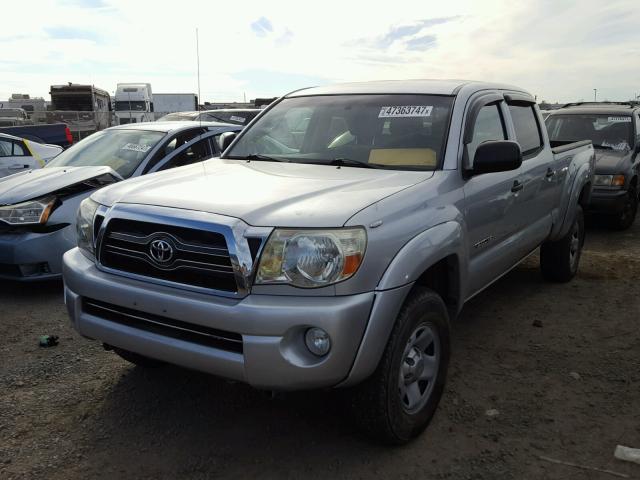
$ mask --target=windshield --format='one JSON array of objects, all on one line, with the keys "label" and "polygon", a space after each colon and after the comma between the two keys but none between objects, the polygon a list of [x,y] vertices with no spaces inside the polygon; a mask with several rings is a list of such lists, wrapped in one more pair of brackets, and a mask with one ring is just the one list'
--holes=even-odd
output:
[{"label": "windshield", "polygon": [[453,97],[429,95],[333,95],[290,98],[285,99],[263,114],[259,119],[238,141],[225,158],[238,159],[265,157],[278,160],[305,163],[358,165],[382,168],[411,169],[436,169],[443,155]]},{"label": "windshield", "polygon": [[115,101],[115,111],[146,111],[146,101]]},{"label": "windshield", "polygon": [[560,114],[549,116],[546,121],[550,141],[557,144],[585,140],[591,140],[595,147],[623,151],[632,149],[633,143],[633,130],[632,117],[628,115],[596,114]]},{"label": "windshield", "polygon": [[115,129],[95,133],[61,153],[47,164],[45,168],[51,167],[78,166],[109,166],[124,178],[129,177],[153,148],[167,133],[161,132],[138,130],[121,130]]}]

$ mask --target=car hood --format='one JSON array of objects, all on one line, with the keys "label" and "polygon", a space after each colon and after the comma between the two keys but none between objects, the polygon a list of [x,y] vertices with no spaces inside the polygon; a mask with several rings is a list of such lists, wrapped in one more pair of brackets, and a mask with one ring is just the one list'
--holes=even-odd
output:
[{"label": "car hood", "polygon": [[10,205],[44,196],[66,187],[106,174],[110,174],[116,178],[122,178],[108,166],[87,166],[85,167],[51,167],[20,172],[0,179],[0,205]]},{"label": "car hood", "polygon": [[630,159],[632,152],[627,150],[623,151],[609,150],[596,150],[596,163],[595,170],[596,174],[613,174],[624,173],[631,164]]},{"label": "car hood", "polygon": [[216,159],[134,179],[102,189],[91,196],[95,201],[108,206],[118,202],[172,207],[220,214],[239,218],[254,226],[324,227],[341,226],[354,214],[373,203],[433,176],[433,172],[389,170],[273,162],[252,162]]}]

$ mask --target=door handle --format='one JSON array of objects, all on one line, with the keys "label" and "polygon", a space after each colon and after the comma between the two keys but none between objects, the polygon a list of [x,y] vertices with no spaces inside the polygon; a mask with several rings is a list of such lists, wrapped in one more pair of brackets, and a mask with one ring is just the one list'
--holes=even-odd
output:
[{"label": "door handle", "polygon": [[554,176],[556,173],[556,171],[551,169],[552,168],[548,168],[545,176],[546,178],[550,178]]},{"label": "door handle", "polygon": [[14,164],[15,165],[10,165],[8,168],[11,170],[18,170],[27,169],[28,167],[28,165]]},{"label": "door handle", "polygon": [[515,193],[520,191],[524,188],[524,184],[516,180],[516,182],[515,180],[511,189],[511,192]]}]

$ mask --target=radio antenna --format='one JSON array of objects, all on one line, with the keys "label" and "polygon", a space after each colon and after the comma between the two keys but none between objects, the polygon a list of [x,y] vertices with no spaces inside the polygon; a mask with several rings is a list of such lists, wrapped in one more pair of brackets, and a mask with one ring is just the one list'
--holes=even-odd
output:
[{"label": "radio antenna", "polygon": [[199,52],[199,39],[198,28],[196,28],[196,42],[197,64],[197,76],[198,94],[198,98],[196,104],[196,110],[200,112],[200,103],[201,99],[200,94],[200,73]]}]

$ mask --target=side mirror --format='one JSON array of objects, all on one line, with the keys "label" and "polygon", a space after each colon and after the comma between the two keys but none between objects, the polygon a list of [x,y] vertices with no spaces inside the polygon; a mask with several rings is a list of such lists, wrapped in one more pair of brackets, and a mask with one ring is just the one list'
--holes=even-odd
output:
[{"label": "side mirror", "polygon": [[480,144],[477,148],[474,157],[473,167],[471,173],[473,175],[514,170],[520,167],[522,163],[522,156],[519,143],[511,141],[488,141]]},{"label": "side mirror", "polygon": [[225,132],[220,135],[219,140],[219,144],[221,152],[224,152],[235,139],[238,133],[234,132]]}]

